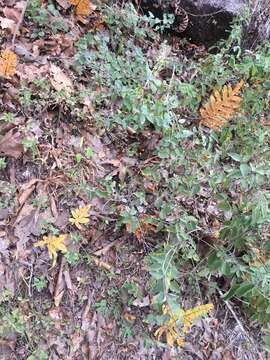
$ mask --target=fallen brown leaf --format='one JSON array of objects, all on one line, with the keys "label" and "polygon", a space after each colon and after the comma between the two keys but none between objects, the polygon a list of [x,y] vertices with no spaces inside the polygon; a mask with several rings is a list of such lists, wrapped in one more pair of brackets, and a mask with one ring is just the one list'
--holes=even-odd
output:
[{"label": "fallen brown leaf", "polygon": [[57,66],[53,64],[50,65],[50,71],[52,76],[51,80],[50,78],[51,83],[55,90],[59,91],[63,90],[66,94],[67,95],[71,95],[73,92],[74,91],[73,84],[70,78]]},{"label": "fallen brown leaf", "polygon": [[15,8],[6,7],[3,9],[3,13],[5,17],[14,21],[17,23],[19,21],[21,12],[19,10],[15,10]]},{"label": "fallen brown leaf", "polygon": [[36,186],[39,181],[39,179],[31,179],[30,181],[22,185],[19,192],[18,198],[18,202],[20,206],[22,206],[32,193],[35,189]]},{"label": "fallen brown leaf", "polygon": [[81,348],[81,344],[84,339],[84,336],[79,332],[81,331],[75,331],[70,337],[72,344],[70,351],[70,358],[76,358],[75,353]]},{"label": "fallen brown leaf", "polygon": [[61,262],[61,263],[58,275],[57,281],[54,292],[54,302],[56,309],[60,304],[64,295],[64,290],[65,292],[66,285],[63,274],[63,270],[65,262],[65,260],[63,256]]},{"label": "fallen brown leaf", "polygon": [[37,227],[36,221],[37,213],[37,209],[32,205],[25,203],[21,209],[15,222],[13,225],[14,231],[14,235],[16,238],[16,247],[15,258],[22,260],[27,257],[31,250],[26,248],[26,244],[29,240],[31,234],[37,231],[36,227]]},{"label": "fallen brown leaf", "polygon": [[2,153],[5,155],[10,156],[15,158],[19,158],[22,154],[24,150],[23,146],[21,142],[22,140],[22,136],[19,132],[15,132],[11,130],[5,134],[0,141],[0,153]]},{"label": "fallen brown leaf", "polygon": [[13,33],[15,30],[16,26],[16,22],[14,20],[6,18],[0,17],[0,25],[2,29],[7,29],[11,31]]},{"label": "fallen brown leaf", "polygon": [[55,219],[57,219],[59,215],[58,212],[56,203],[53,195],[50,194],[49,196],[50,202],[50,206],[52,214]]},{"label": "fallen brown leaf", "polygon": [[71,4],[67,1],[69,0],[56,0],[56,1],[62,8],[66,10],[71,7]]},{"label": "fallen brown leaf", "polygon": [[75,292],[74,287],[72,283],[72,282],[69,271],[67,268],[63,273],[65,281],[67,288],[72,296],[73,296]]},{"label": "fallen brown leaf", "polygon": [[120,244],[124,240],[122,237],[121,239],[117,239],[111,242],[105,246],[101,249],[98,250],[93,253],[94,255],[99,256],[104,255],[102,256],[106,255],[109,250],[113,247]]}]

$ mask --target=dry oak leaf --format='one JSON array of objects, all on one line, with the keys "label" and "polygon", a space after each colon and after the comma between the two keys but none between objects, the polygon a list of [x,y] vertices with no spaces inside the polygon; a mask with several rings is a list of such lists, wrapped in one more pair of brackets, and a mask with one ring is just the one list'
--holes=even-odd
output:
[{"label": "dry oak leaf", "polygon": [[69,219],[70,223],[74,224],[78,229],[81,229],[81,224],[87,224],[89,221],[89,216],[88,212],[90,208],[91,205],[86,205],[88,206],[78,208],[74,210],[71,210],[72,215],[73,217]]},{"label": "dry oak leaf", "polygon": [[64,253],[68,251],[66,247],[63,243],[67,236],[67,234],[61,234],[63,235],[55,236],[43,236],[43,240],[41,240],[34,244],[34,247],[40,247],[42,246],[47,245],[49,257],[53,260],[52,267],[54,267],[56,263],[57,257],[57,252],[58,250]]},{"label": "dry oak leaf", "polygon": [[215,90],[206,104],[202,106],[200,110],[201,118],[200,123],[205,126],[217,131],[221,130],[222,126],[223,128],[233,116],[239,108],[243,99],[238,95],[240,90],[244,83],[244,81],[240,80],[233,90],[230,84],[224,86],[221,92]]},{"label": "dry oak leaf", "polygon": [[53,78],[50,79],[51,83],[55,90],[59,91],[63,90],[66,94],[67,95],[71,95],[71,94],[73,91],[74,90],[72,81],[71,80],[60,68],[53,64],[51,64],[50,67],[50,71],[53,77]]},{"label": "dry oak leaf", "polygon": [[17,62],[17,57],[15,53],[8,49],[5,50],[1,52],[0,63],[0,76],[2,76],[6,78],[9,78],[15,74]]}]

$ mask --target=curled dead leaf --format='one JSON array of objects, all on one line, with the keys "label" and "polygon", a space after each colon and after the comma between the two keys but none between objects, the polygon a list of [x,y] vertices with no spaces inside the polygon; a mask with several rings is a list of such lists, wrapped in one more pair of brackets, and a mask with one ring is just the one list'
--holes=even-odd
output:
[{"label": "curled dead leaf", "polygon": [[38,179],[31,179],[30,181],[22,185],[19,193],[18,200],[20,206],[22,206],[32,193],[35,189],[36,185],[39,181]]},{"label": "curled dead leaf", "polygon": [[66,95],[70,96],[73,92],[74,91],[73,84],[70,78],[57,66],[53,64],[50,65],[50,70],[52,77],[50,80],[52,85],[56,91],[64,91]]},{"label": "curled dead leaf", "polygon": [[64,258],[62,258],[59,272],[58,276],[57,281],[54,292],[54,302],[56,309],[60,304],[61,302],[65,291],[66,285],[64,278],[63,272],[64,264]]}]

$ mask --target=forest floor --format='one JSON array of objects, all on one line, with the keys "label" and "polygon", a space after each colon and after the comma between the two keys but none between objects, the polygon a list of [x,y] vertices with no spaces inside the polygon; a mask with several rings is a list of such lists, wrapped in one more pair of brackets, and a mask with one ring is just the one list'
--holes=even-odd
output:
[{"label": "forest floor", "polygon": [[[268,230],[270,120],[269,116],[270,82],[270,57],[268,48],[241,57],[229,50],[239,41],[238,27],[234,27],[233,38],[221,44],[221,52],[210,53],[206,48],[162,32],[169,24],[139,15],[133,7],[101,4],[93,5],[86,1],[77,1],[77,8],[67,0],[45,1],[38,0],[30,1],[22,17],[27,1],[0,0],[0,34],[1,50],[9,49],[17,55],[16,69],[3,70],[4,59],[2,53],[0,111],[0,360],[117,359],[207,359],[216,360],[267,359],[269,300],[270,292]],[[201,126],[199,109],[214,89],[220,91],[228,82],[235,86],[241,79],[245,81],[242,111],[220,131]],[[183,347],[172,346],[165,336],[157,338],[154,332],[167,322],[163,304],[186,310],[207,303],[213,304],[213,310],[196,321],[185,337]],[[80,5],[86,7],[87,16],[78,15]]]}]

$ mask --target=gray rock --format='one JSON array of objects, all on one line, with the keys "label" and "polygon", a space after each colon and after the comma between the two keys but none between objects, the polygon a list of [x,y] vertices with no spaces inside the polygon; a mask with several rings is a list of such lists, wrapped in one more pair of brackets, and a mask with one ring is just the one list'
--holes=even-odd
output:
[{"label": "gray rock", "polygon": [[247,28],[245,33],[243,37],[243,44],[242,44],[244,48],[255,49],[257,45],[266,41],[270,41],[270,0],[253,0],[254,5],[252,10],[252,17],[249,25]]},{"label": "gray rock", "polygon": [[[179,35],[189,38],[194,44],[203,44],[208,47],[214,45],[218,40],[227,38],[229,35],[231,22],[234,16],[238,15],[243,11],[245,6],[247,6],[248,0],[178,0],[180,6],[188,13],[189,22],[185,31]],[[142,0],[140,5],[144,12],[150,11],[156,16],[162,18],[163,13],[174,13],[176,0]],[[181,20],[176,18],[176,22]]]}]

